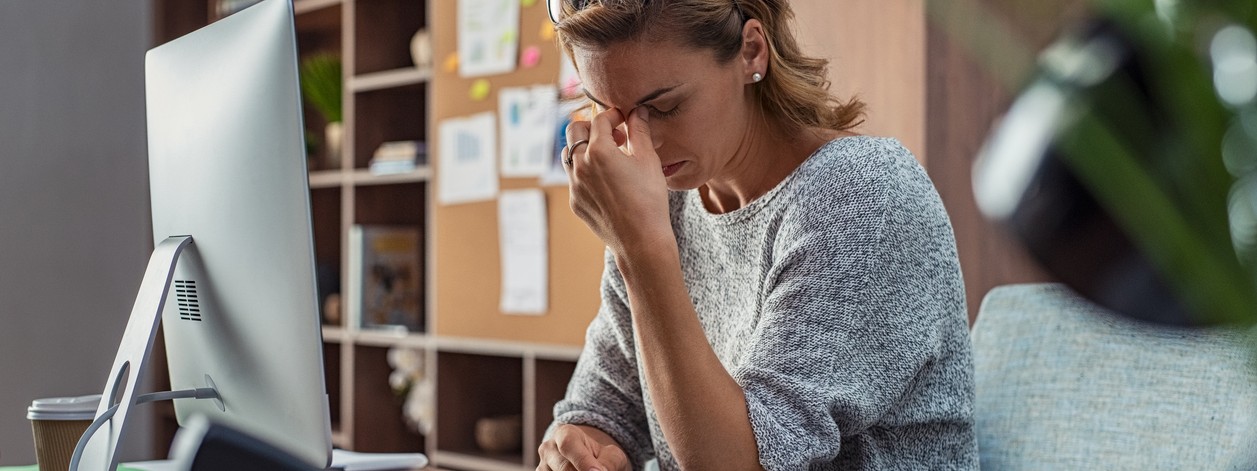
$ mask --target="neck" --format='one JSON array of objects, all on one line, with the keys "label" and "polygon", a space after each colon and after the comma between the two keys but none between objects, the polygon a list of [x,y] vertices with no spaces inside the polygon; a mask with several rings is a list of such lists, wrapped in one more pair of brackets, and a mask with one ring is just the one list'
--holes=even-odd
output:
[{"label": "neck", "polygon": [[791,133],[774,132],[767,126],[755,126],[743,134],[743,138],[734,156],[725,170],[698,189],[708,211],[718,214],[727,213],[741,208],[774,188],[812,155],[820,146],[843,134],[827,130],[804,129]]}]

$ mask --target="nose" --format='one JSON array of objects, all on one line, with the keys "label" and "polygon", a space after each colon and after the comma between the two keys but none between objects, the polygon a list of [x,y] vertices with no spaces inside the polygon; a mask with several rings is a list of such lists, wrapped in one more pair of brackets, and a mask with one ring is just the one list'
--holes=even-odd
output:
[{"label": "nose", "polygon": [[667,133],[665,129],[661,126],[650,126],[650,134],[654,151],[657,151],[661,148],[666,139],[665,137]]}]

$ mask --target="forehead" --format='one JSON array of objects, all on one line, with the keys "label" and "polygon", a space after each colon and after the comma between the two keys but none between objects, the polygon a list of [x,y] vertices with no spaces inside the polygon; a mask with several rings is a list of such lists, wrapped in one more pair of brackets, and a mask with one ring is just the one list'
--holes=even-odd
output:
[{"label": "forehead", "polygon": [[573,56],[585,88],[589,94],[606,105],[624,109],[632,108],[641,97],[658,89],[688,83],[700,82],[721,70],[712,52],[682,46],[670,41],[653,41],[639,40],[614,43],[607,48],[591,49],[573,48]]}]

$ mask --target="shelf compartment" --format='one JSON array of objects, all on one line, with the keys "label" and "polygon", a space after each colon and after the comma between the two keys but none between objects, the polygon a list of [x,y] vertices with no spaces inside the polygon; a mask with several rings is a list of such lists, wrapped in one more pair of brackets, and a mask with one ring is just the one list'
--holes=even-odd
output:
[{"label": "shelf compartment", "polygon": [[[521,449],[504,454],[483,452],[476,444],[475,435],[476,422],[481,418],[523,414],[523,359],[516,357],[493,356],[437,351],[437,446],[441,452],[452,452],[458,455],[480,458],[489,462],[511,465],[517,468],[524,464],[524,454],[521,429]],[[444,467],[450,463],[439,463]]]},{"label": "shelf compartment", "polygon": [[426,208],[426,183],[421,182],[384,185],[373,185],[356,188],[355,211],[355,223],[367,225],[404,225],[424,228]]},{"label": "shelf compartment", "polygon": [[355,93],[353,162],[355,168],[367,168],[376,149],[385,142],[408,140],[427,141],[426,94],[427,83],[415,84]]},{"label": "shelf compartment", "polygon": [[536,445],[540,444],[549,425],[554,419],[553,412],[554,406],[565,396],[567,388],[576,366],[576,362],[570,361],[536,359],[535,364],[535,429]]},{"label": "shelf compartment", "polygon": [[[296,33],[300,62],[316,54],[330,54],[342,57],[342,6],[340,1],[312,0],[299,0],[294,4]],[[326,136],[327,119],[317,109],[303,102],[303,111],[306,139],[314,144],[309,153],[309,165],[312,170],[328,170],[341,167],[341,162],[330,162]]]},{"label": "shelf compartment", "polygon": [[356,38],[354,48],[354,75],[359,75],[414,66],[410,52],[410,43],[414,34],[427,25],[427,13],[426,2],[418,2],[411,0],[377,0],[356,2],[354,6],[354,31]]},{"label": "shelf compartment", "polygon": [[388,347],[354,345],[354,398],[353,411],[354,423],[352,441],[355,451],[375,453],[408,452],[423,452],[425,448],[425,437],[410,429],[402,417],[403,398],[398,397],[391,389],[388,378],[392,371],[387,361]]},{"label": "shelf compartment", "polygon": [[314,241],[316,278],[318,285],[318,297],[320,317],[323,324],[343,326],[345,309],[342,301],[338,314],[326,312],[325,308],[329,296],[341,293],[341,239],[342,191],[339,187],[311,189],[311,217]]},{"label": "shelf compartment", "polygon": [[330,52],[340,56],[342,41],[342,6],[339,0],[300,0],[294,3],[295,23],[299,53],[302,57],[318,52]]},{"label": "shelf compartment", "polygon": [[294,0],[294,14],[299,18],[334,6],[338,7],[342,4],[342,0]]},{"label": "shelf compartment", "polygon": [[337,343],[328,342],[325,337],[323,344],[324,376],[329,404],[330,420],[334,430],[339,429],[341,422],[341,395],[342,374],[341,370],[342,346]]}]

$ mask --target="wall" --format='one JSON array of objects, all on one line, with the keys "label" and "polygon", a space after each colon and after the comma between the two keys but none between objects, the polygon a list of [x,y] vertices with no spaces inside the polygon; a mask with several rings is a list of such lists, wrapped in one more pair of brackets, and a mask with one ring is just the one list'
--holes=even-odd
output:
[{"label": "wall", "polygon": [[798,38],[806,53],[829,59],[829,78],[832,92],[840,99],[859,98],[868,105],[866,122],[856,131],[865,134],[896,137],[922,161],[926,163],[925,30],[925,7],[922,0],[852,0],[840,2],[829,0],[797,0],[790,3],[795,13]]},{"label": "wall", "polygon": [[[99,393],[119,342],[151,247],[143,101],[143,54],[149,43],[149,6],[147,1],[47,0],[0,0],[0,155],[0,379],[0,465],[34,463],[32,437],[24,409],[34,397]],[[140,416],[122,458],[148,458],[150,417]]]}]

